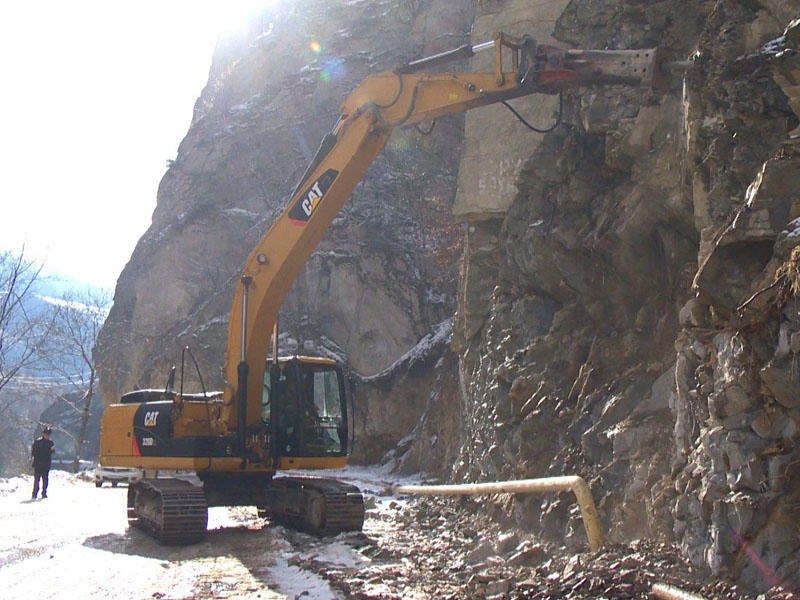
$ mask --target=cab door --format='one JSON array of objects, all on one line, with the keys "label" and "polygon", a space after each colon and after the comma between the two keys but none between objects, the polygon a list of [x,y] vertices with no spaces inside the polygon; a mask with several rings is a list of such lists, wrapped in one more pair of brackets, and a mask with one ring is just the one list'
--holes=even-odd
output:
[{"label": "cab door", "polygon": [[319,457],[341,457],[347,454],[348,424],[344,379],[340,367],[335,364],[302,361],[299,357],[272,366],[265,380],[265,391],[262,406],[262,418],[271,432],[273,458],[290,457],[306,458]]}]

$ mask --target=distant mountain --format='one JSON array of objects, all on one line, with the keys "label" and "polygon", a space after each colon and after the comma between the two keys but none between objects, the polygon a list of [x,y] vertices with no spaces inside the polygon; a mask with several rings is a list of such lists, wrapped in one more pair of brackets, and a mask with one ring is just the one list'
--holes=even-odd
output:
[{"label": "distant mountain", "polygon": [[[81,407],[83,391],[68,384],[64,373],[86,372],[86,365],[67,347],[61,347],[51,339],[56,346],[50,348],[48,360],[32,360],[0,392],[0,407],[6,407],[5,422],[0,425],[0,438],[5,440],[4,448],[0,449],[0,475],[16,474],[26,467],[28,450],[31,442],[38,434],[42,423],[52,424],[57,447],[56,458],[69,466],[74,456],[74,439],[79,429],[81,412],[74,407]],[[74,295],[77,299],[101,294],[102,290],[63,276],[40,275],[24,299],[22,312],[27,318],[40,321],[43,329],[50,320],[49,314],[65,296]],[[38,343],[35,334],[23,331],[7,336],[2,358],[7,365],[16,364],[33,343],[46,351],[48,343]],[[99,436],[99,420],[102,413],[100,400],[94,396],[91,406],[90,419],[81,451],[81,459],[96,461]],[[13,332],[15,328],[12,322],[7,332]],[[70,404],[59,398],[66,398]]]},{"label": "distant mountain", "polygon": [[[98,296],[106,290],[84,283],[68,276],[48,274],[40,275],[24,299],[23,305],[25,317],[35,320],[41,320],[44,324],[48,319],[48,314],[58,303],[60,299],[71,296],[82,298]],[[64,371],[64,365],[54,367],[45,365],[39,361],[34,361],[20,372],[26,376],[47,379],[53,377],[58,370]],[[20,353],[26,350],[22,348],[16,348],[13,339],[11,344],[5,349],[4,356],[6,364],[13,364],[19,360]],[[30,342],[30,335],[23,339],[18,340],[19,344]]]},{"label": "distant mountain", "polygon": [[41,295],[59,297],[67,293],[101,292],[105,289],[77,279],[68,275],[56,273],[44,273],[40,277],[37,287]]}]

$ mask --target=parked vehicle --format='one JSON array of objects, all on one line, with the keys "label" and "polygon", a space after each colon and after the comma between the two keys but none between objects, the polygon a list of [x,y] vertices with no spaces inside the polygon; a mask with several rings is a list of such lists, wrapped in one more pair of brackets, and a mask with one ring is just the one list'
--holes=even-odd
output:
[{"label": "parked vehicle", "polygon": [[114,488],[120,483],[130,484],[143,478],[143,473],[141,469],[123,467],[97,466],[94,470],[94,479],[96,487],[101,487],[104,482],[109,482]]}]

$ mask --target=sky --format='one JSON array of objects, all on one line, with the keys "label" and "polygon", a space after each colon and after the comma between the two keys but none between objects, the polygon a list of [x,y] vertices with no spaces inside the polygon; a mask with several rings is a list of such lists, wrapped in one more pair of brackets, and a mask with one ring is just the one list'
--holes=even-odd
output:
[{"label": "sky", "polygon": [[45,273],[112,290],[138,239],[149,225],[156,202],[157,187],[191,122],[193,106],[207,80],[217,36],[234,32],[259,5],[269,5],[272,0],[136,0],[9,0],[0,6],[0,196],[0,251],[24,252],[25,257],[43,266]]}]

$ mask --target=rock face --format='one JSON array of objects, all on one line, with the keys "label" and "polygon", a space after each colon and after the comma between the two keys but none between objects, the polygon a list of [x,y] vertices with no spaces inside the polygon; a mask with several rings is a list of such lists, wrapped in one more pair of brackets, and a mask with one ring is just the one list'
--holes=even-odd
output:
[{"label": "rock face", "polygon": [[[286,199],[318,140],[333,123],[340,100],[364,75],[504,30],[568,47],[611,49],[659,47],[689,70],[662,90],[584,88],[564,93],[560,126],[544,135],[527,132],[503,107],[489,107],[440,121],[431,137],[397,131],[292,289],[282,313],[285,350],[309,349],[342,355],[356,374],[358,461],[395,457],[406,469],[427,471],[458,482],[578,474],[590,481],[608,537],[614,542],[651,537],[677,541],[689,559],[755,589],[800,584],[800,448],[800,379],[795,357],[800,351],[800,273],[798,180],[800,152],[793,138],[800,101],[800,27],[787,27],[800,12],[800,1],[563,1],[533,4],[519,0],[399,2],[280,2],[242,38],[221,41],[189,132],[162,183],[153,222],[118,281],[114,306],[96,349],[106,401],[134,386],[162,386],[169,365],[188,343],[212,387],[221,361],[233,282],[247,253]],[[520,497],[496,505],[519,525],[569,545],[581,528],[568,497]],[[553,97],[515,100],[515,109],[540,127],[554,121],[560,103]],[[485,56],[453,68],[485,69]]]},{"label": "rock face", "polygon": [[[366,75],[466,42],[472,18],[471,1],[430,6],[384,1],[277,3],[243,37],[219,41],[207,86],[196,104],[192,125],[160,186],[154,218],[118,282],[113,310],[99,341],[97,354],[103,370],[103,392],[107,399],[138,386],[160,386],[186,344],[195,352],[207,385],[218,388],[233,287],[245,257],[280,210],[302,174],[322,136],[334,125],[341,99]],[[295,285],[283,312],[286,351],[314,347],[345,355],[355,372],[369,376],[382,371],[452,314],[461,231],[450,214],[463,118],[439,123],[436,136],[422,137],[399,131],[362,183]]]},{"label": "rock face", "polygon": [[798,351],[796,219],[800,214],[795,184],[800,166],[795,142],[785,139],[798,120],[786,107],[797,107],[800,62],[795,54],[799,37],[795,24],[783,36],[764,43],[772,23],[797,14],[798,6],[776,5],[757,15],[743,6],[732,5],[711,14],[710,27],[701,40],[701,55],[697,69],[689,76],[687,89],[689,112],[689,155],[696,166],[693,181],[696,227],[701,233],[699,250],[700,264],[691,289],[697,294],[684,307],[677,344],[676,467],[680,468],[674,486],[679,495],[673,507],[675,534],[689,554],[717,570],[765,587],[785,580],[797,585],[799,559],[797,505],[800,494],[796,446],[800,413],[794,354]]},{"label": "rock face", "polygon": [[[473,270],[463,277],[454,337],[462,380],[473,382],[464,396],[466,443],[459,454],[454,475],[471,480],[500,479],[579,473],[591,480],[609,532],[621,539],[668,534],[669,498],[653,487],[669,475],[673,453],[671,405],[674,395],[674,347],[679,309],[689,291],[697,257],[697,233],[692,220],[692,202],[684,177],[686,141],[680,87],[660,96],[645,89],[582,89],[565,95],[562,126],[546,136],[524,162],[517,181],[518,193],[504,218],[471,223],[465,239],[466,264]],[[634,4],[570,2],[556,20],[553,35],[564,44],[590,48],[643,48],[664,45],[676,58],[690,55],[701,32],[707,6],[681,3]],[[566,503],[530,498],[513,507],[518,517],[560,539],[571,507]]]}]

